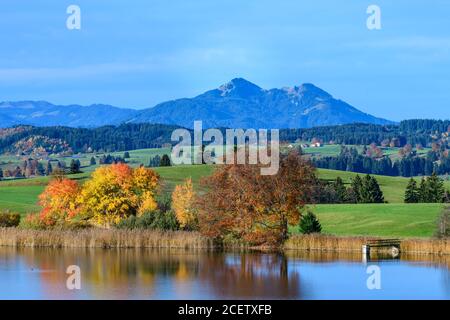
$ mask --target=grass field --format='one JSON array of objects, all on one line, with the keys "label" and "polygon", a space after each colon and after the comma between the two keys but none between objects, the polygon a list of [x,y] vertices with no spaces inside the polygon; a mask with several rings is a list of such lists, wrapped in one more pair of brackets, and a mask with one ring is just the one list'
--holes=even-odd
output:
[{"label": "grass field", "polygon": [[[438,217],[444,208],[443,204],[342,204],[338,205],[318,205],[312,208],[317,215],[323,227],[322,232],[335,235],[354,235],[373,236],[396,237],[429,237],[433,236],[436,226],[436,222]],[[298,228],[294,227],[290,229],[294,233],[298,232]]]},{"label": "grass field", "polygon": [[[419,204],[409,205],[403,203],[403,198],[408,179],[399,177],[376,176],[384,193],[385,198],[390,204],[332,205],[318,205],[312,208],[318,216],[323,227],[323,232],[338,235],[373,235],[390,237],[431,237],[434,232],[436,219],[443,209],[443,204]],[[38,196],[43,190],[48,182],[48,176],[30,179],[0,181],[0,210],[7,209],[23,214],[39,210],[37,203]],[[187,178],[192,178],[195,187],[199,190],[199,181],[202,177],[210,175],[214,171],[214,166],[198,165],[194,166],[160,167],[155,169],[160,175],[164,184],[163,191],[169,192],[178,184]],[[339,175],[347,184],[356,173],[319,169],[318,174],[322,179],[333,180]],[[144,163],[143,159],[148,157],[148,153],[137,150],[136,153],[130,151],[131,159],[135,164]],[[81,174],[69,176],[82,182],[89,177],[91,170],[87,170]],[[450,182],[446,181],[446,187],[450,189]],[[295,232],[296,228],[290,230]]]}]

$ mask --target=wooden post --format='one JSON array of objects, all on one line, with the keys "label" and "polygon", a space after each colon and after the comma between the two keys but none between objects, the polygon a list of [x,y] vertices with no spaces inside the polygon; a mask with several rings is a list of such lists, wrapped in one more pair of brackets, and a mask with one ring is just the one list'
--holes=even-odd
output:
[{"label": "wooden post", "polygon": [[363,245],[362,248],[362,253],[365,255],[370,255],[370,246],[368,245]]}]

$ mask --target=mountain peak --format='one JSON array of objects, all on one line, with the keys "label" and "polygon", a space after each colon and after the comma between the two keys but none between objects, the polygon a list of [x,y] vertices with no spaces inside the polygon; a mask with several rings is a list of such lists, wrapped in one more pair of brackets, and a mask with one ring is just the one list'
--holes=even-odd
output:
[{"label": "mountain peak", "polygon": [[236,97],[247,98],[261,94],[264,90],[258,86],[251,82],[243,78],[234,78],[229,82],[219,87],[222,96],[231,96]]},{"label": "mountain peak", "polygon": [[288,95],[297,97],[312,96],[318,98],[325,99],[329,99],[333,97],[327,92],[318,87],[311,83],[305,83],[299,86],[289,87],[282,88]]}]

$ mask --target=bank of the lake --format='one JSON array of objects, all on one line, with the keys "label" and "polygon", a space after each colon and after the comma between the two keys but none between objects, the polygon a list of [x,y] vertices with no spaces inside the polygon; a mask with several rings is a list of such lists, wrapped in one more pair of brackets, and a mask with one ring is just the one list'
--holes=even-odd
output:
[{"label": "bank of the lake", "polygon": [[[239,242],[233,243],[218,243],[196,232],[139,230],[101,229],[94,228],[81,230],[28,230],[17,228],[0,228],[0,246],[10,247],[59,248],[162,248],[185,249],[212,249],[223,248],[256,249]],[[375,237],[352,237],[321,235],[292,235],[281,248],[258,248],[264,250],[271,249],[334,252],[361,252],[362,245]],[[450,255],[450,239],[413,239],[407,238],[401,240],[401,252],[411,254],[421,254]]]}]

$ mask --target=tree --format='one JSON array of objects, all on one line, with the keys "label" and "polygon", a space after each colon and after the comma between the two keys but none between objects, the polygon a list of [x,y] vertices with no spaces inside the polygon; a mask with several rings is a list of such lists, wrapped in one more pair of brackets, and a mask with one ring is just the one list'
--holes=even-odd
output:
[{"label": "tree", "polygon": [[161,159],[160,162],[160,166],[163,167],[171,166],[171,162],[169,156],[166,154],[164,154]]},{"label": "tree", "polygon": [[428,185],[426,180],[425,177],[422,177],[421,182],[419,188],[419,202],[424,203],[430,202],[429,201],[429,194]]},{"label": "tree", "polygon": [[417,188],[417,183],[414,178],[411,178],[406,188],[404,200],[405,203],[418,203],[419,201],[420,196],[418,186]]},{"label": "tree", "polygon": [[360,203],[362,200],[362,194],[361,194],[363,187],[363,183],[361,178],[359,175],[355,175],[357,176],[353,179],[352,178],[351,187],[352,189],[354,194],[354,198],[355,198],[357,203]]},{"label": "tree", "polygon": [[438,217],[437,225],[436,236],[439,238],[449,238],[450,236],[450,208],[446,208],[439,218]]},{"label": "tree", "polygon": [[127,150],[124,154],[123,158],[125,159],[129,159],[130,158],[130,154]]},{"label": "tree", "polygon": [[197,211],[194,206],[195,197],[195,193],[193,188],[192,179],[188,179],[181,185],[177,185],[174,190],[172,194],[172,207],[174,211],[176,217],[179,224],[182,229],[193,230],[197,229],[198,225],[198,220]]},{"label": "tree", "polygon": [[448,190],[446,190],[444,196],[443,202],[446,203],[450,203],[450,191]]},{"label": "tree", "polygon": [[339,177],[337,177],[334,183],[334,189],[336,193],[337,201],[339,203],[343,203],[346,201],[347,197],[347,191],[342,179]]},{"label": "tree", "polygon": [[80,169],[81,165],[79,160],[72,159],[70,165],[70,173],[73,174],[79,173],[81,172]]},{"label": "tree", "polygon": [[299,225],[299,231],[304,234],[319,233],[321,232],[322,228],[320,223],[316,215],[310,211],[309,210],[306,214],[301,217]]},{"label": "tree", "polygon": [[439,178],[435,172],[427,179],[428,188],[429,192],[428,197],[429,202],[434,203],[441,203],[443,200],[445,191],[444,187],[444,183],[442,179]]},{"label": "tree", "polygon": [[384,197],[380,187],[376,179],[370,175],[366,175],[364,179],[363,180],[363,186],[361,192],[361,202],[364,203],[383,203],[384,201]]},{"label": "tree", "polygon": [[115,224],[128,217],[133,215],[140,216],[146,212],[153,211],[158,207],[155,198],[159,182],[159,176],[152,170],[141,167],[134,169],[123,163],[97,168],[92,175],[92,179],[85,183],[81,191],[79,200],[82,205],[82,214],[95,223],[108,227]]},{"label": "tree", "polygon": [[4,177],[3,171],[1,167],[0,169],[0,179],[1,181]]},{"label": "tree", "polygon": [[288,238],[288,226],[298,224],[302,209],[305,203],[311,199],[316,179],[314,168],[297,154],[293,152],[281,158],[279,170],[276,175],[261,175],[261,165],[243,165],[234,163],[219,166],[211,176],[204,179],[202,183],[207,191],[198,197],[197,206],[199,213],[199,223],[200,231],[205,235],[222,240],[226,238],[243,240],[253,245],[270,244],[279,244]]},{"label": "tree", "polygon": [[51,180],[41,195],[39,195],[39,205],[43,207],[39,216],[42,223],[48,226],[52,226],[58,223],[61,224],[65,223],[69,221],[79,214],[80,210],[76,200],[79,193],[79,187],[77,182],[66,178]]},{"label": "tree", "polygon": [[160,166],[161,158],[159,155],[157,155],[151,158],[150,159],[149,163],[149,167],[158,167]]},{"label": "tree", "polygon": [[90,165],[93,166],[97,164],[96,161],[95,157],[91,157],[90,161]]},{"label": "tree", "polygon": [[35,173],[36,175],[41,176],[45,175],[45,173],[46,169],[44,167],[41,162],[36,162],[36,166]]},{"label": "tree", "polygon": [[50,161],[49,162],[48,160],[47,165],[45,169],[45,175],[49,176],[50,175],[52,174],[53,170],[53,169],[52,165]]}]

